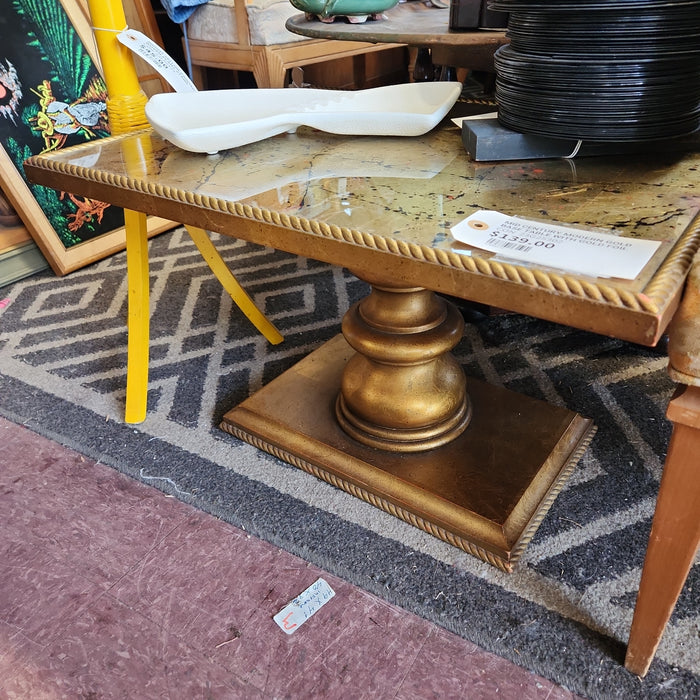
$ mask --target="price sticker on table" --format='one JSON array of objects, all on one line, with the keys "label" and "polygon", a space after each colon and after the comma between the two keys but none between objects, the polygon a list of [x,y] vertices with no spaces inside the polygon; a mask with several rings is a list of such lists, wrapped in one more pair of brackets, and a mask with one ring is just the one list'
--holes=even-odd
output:
[{"label": "price sticker on table", "polygon": [[539,222],[506,215],[496,211],[481,210],[460,222],[451,229],[452,235],[459,242],[498,254],[513,261],[520,261],[595,277],[635,279],[660,246],[661,242],[623,237],[613,234]]}]

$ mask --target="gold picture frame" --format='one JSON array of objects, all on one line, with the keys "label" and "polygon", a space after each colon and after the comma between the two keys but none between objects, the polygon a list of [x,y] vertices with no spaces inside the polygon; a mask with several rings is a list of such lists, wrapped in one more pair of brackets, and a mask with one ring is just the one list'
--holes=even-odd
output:
[{"label": "gold picture frame", "polygon": [[[106,114],[106,95],[87,7],[84,0],[0,0],[0,26],[12,27],[0,52],[0,93],[5,93],[0,102],[0,186],[54,272],[61,276],[125,249],[125,233],[122,209],[30,183],[24,174],[23,163],[27,157],[110,135]],[[149,236],[173,228],[176,223],[157,217],[148,217]]]}]

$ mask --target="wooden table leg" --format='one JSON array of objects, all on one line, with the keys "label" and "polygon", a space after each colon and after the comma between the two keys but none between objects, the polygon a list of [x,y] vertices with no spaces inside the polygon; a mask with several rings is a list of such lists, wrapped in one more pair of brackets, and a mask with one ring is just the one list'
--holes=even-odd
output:
[{"label": "wooden table leg", "polygon": [[626,669],[640,676],[646,675],[668,621],[674,608],[694,560],[700,541],[700,387],[682,386],[670,402],[667,416],[674,426],[660,488],[630,634],[625,663]]}]

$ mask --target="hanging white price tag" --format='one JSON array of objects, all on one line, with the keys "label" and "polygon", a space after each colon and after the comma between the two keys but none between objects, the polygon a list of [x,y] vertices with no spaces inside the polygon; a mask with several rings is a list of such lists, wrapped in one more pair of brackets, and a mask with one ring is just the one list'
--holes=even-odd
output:
[{"label": "hanging white price tag", "polygon": [[177,92],[196,92],[197,88],[185,73],[169,54],[152,40],[141,32],[131,29],[125,29],[117,35],[117,39],[124,45],[154,68],[172,87]]}]

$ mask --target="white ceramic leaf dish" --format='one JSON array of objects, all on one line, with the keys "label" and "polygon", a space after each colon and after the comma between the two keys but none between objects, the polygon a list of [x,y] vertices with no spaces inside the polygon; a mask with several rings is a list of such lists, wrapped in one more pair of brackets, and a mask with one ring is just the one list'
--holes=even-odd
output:
[{"label": "white ceramic leaf dish", "polygon": [[428,132],[442,120],[459,97],[463,86],[458,82],[427,82],[395,85],[356,91],[326,90],[309,88],[293,89],[239,89],[204,91],[193,93],[163,93],[152,96],[146,105],[146,115],[154,130],[178,147],[188,151],[211,154],[265,139],[297,128],[304,125],[335,134],[390,136],[417,136]]}]

